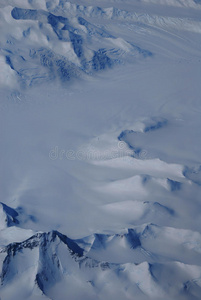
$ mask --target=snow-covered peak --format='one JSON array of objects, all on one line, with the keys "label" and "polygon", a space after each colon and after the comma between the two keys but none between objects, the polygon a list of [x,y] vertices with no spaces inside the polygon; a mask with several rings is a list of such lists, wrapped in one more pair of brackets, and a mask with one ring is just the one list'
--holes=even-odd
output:
[{"label": "snow-covered peak", "polygon": [[10,226],[18,224],[18,219],[17,221],[18,212],[13,209],[5,204],[1,202],[0,205],[0,230],[4,229]]},{"label": "snow-covered peak", "polygon": [[[183,294],[196,295],[200,289],[198,278],[201,274],[201,268],[190,264],[179,263],[177,259],[173,262],[165,261],[158,263],[161,255],[160,250],[162,246],[163,237],[160,237],[161,244],[158,244],[157,234],[165,234],[164,239],[168,238],[169,246],[173,242],[171,251],[176,253],[173,229],[169,228],[162,229],[152,224],[133,229],[126,229],[119,234],[107,235],[96,234],[90,239],[89,237],[78,240],[72,240],[57,231],[35,233],[32,237],[17,243],[12,243],[1,249],[0,254],[1,270],[1,295],[6,299],[10,300],[13,296],[13,290],[17,298],[26,299],[26,295],[29,295],[30,299],[42,299],[46,297],[50,299],[60,299],[64,300],[66,293],[74,300],[84,294],[92,300],[97,290],[100,296],[109,300],[107,285],[109,281],[111,288],[109,295],[118,299],[130,299],[133,295],[137,295],[138,299],[166,299],[170,293],[173,298]],[[168,276],[171,272],[175,273],[176,286],[175,290],[169,291],[165,283],[172,285],[172,278]],[[189,240],[189,232],[177,231],[183,234],[183,239]],[[90,251],[83,250],[87,244],[94,240]],[[111,262],[118,253],[119,251],[118,263]],[[122,262],[123,252],[127,255],[127,261]],[[147,251],[145,246],[152,247],[154,252]],[[191,292],[186,293],[186,285],[191,288]],[[107,252],[107,256],[108,260],[105,259],[103,251]],[[74,289],[79,282],[79,289]],[[134,263],[138,256],[139,262]],[[195,284],[191,281],[192,275]],[[126,288],[128,288],[128,292],[124,293]],[[62,294],[58,297],[59,290]],[[145,259],[140,261],[140,257]]]}]

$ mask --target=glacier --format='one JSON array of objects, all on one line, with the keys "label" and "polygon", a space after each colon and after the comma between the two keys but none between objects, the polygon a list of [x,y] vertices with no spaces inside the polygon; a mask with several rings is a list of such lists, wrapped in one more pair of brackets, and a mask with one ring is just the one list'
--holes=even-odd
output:
[{"label": "glacier", "polygon": [[1,187],[0,220],[0,300],[34,300],[38,299],[67,300],[93,299],[182,300],[199,300],[201,293],[201,144],[200,136],[201,120],[200,80],[201,74],[201,2],[193,0],[149,0],[74,0],[0,0],[0,110],[1,166],[0,179]]}]

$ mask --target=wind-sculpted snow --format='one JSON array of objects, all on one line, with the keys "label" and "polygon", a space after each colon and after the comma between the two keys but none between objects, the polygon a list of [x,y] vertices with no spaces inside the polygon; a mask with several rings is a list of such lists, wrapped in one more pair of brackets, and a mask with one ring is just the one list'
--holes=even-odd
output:
[{"label": "wind-sculpted snow", "polygon": [[191,8],[200,9],[200,5],[198,4],[201,4],[200,0],[186,0],[182,1],[176,0],[145,0],[141,0],[141,2],[151,3],[156,4],[172,6],[179,7],[186,7]]},{"label": "wind-sculpted snow", "polygon": [[[105,3],[106,8],[104,7],[88,5],[80,5],[70,2],[66,0],[58,3],[52,1],[52,5],[48,5],[48,10],[51,12],[57,12],[64,11],[70,15],[75,13],[82,16],[89,17],[104,19],[126,21],[138,22],[151,26],[156,26],[164,28],[175,28],[190,31],[200,32],[200,22],[196,22],[187,18],[164,17],[156,14],[140,13],[133,11],[122,9],[123,5],[119,8],[115,6],[118,6],[118,2],[114,3],[113,1]],[[153,4],[159,4],[176,6],[185,7],[185,6],[200,9],[200,5],[192,0],[187,1],[188,3],[173,0],[172,3],[169,1],[161,1],[156,3],[156,0],[151,1]],[[151,3],[149,1],[144,0],[140,2],[146,2]]]}]

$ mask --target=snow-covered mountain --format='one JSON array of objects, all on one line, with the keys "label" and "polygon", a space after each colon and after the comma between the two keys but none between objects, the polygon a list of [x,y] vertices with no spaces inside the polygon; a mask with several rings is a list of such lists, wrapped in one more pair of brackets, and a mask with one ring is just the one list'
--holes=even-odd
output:
[{"label": "snow-covered mountain", "polygon": [[[52,10],[51,8],[53,4],[47,2],[44,10],[28,1],[27,6],[32,8],[26,8],[6,6],[1,12],[1,20],[2,26],[15,29],[6,34],[1,42],[1,59],[4,60],[4,69],[8,65],[12,71],[12,75],[22,84],[31,86],[35,84],[43,83],[47,81],[60,80],[65,82],[77,78],[83,78],[84,75],[88,74],[111,67],[124,61],[123,56],[140,56],[145,57],[153,55],[150,51],[143,49],[121,38],[114,36],[109,32],[100,26],[93,25],[74,10],[74,6],[69,8],[68,13],[66,13],[66,9],[60,12],[59,8]],[[71,4],[67,1],[66,4]]]},{"label": "snow-covered mountain", "polygon": [[200,122],[201,104],[200,98],[201,56],[201,2],[193,0],[152,1],[140,0],[79,0],[70,2],[66,0],[0,0],[0,87],[1,141],[0,156],[1,160],[0,247],[0,300],[48,299],[57,300],[103,299],[172,300],[199,300],[201,293],[201,160]]},{"label": "snow-covered mountain", "polygon": [[[64,299],[68,296],[72,299],[78,299],[82,296],[91,299],[95,297],[109,299],[113,297],[120,299],[131,299],[134,295],[141,299],[149,298],[154,299],[167,299],[171,297],[180,299],[188,297],[194,299],[199,296],[201,289],[200,284],[201,266],[194,265],[201,257],[200,247],[194,245],[195,239],[201,246],[201,235],[187,230],[164,228],[150,224],[125,230],[117,234],[95,234],[79,240],[73,240],[57,231],[35,233],[29,238],[19,242],[13,242],[0,248],[1,268],[1,296],[5,299],[12,299],[14,295],[18,299]],[[25,230],[19,228],[23,237]],[[15,237],[15,231],[13,231],[13,240]]]}]

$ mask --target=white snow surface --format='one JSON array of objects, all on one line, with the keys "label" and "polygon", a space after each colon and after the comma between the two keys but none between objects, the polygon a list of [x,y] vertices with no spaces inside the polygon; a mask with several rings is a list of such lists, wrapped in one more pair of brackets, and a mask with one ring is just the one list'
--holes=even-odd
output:
[{"label": "white snow surface", "polygon": [[200,300],[201,288],[201,106],[200,80],[201,76],[201,1],[195,0],[101,0],[59,0],[0,0],[0,129],[1,187],[0,220],[0,300],[7,300],[67,300],[93,300],[98,299],[135,300]]}]

